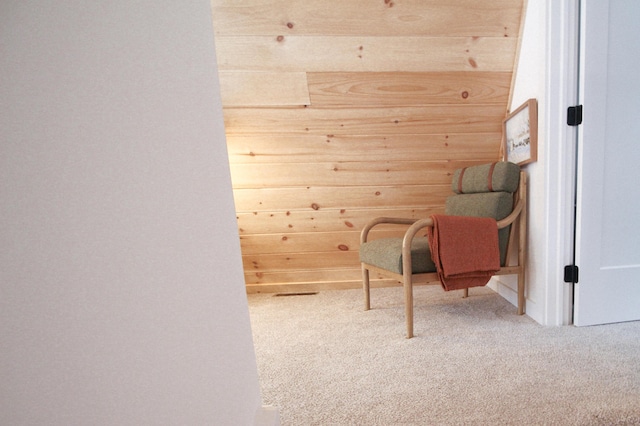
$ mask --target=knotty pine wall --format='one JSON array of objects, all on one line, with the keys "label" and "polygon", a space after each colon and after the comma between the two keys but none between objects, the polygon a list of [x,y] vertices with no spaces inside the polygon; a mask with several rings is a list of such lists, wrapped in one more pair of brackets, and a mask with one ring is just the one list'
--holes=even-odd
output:
[{"label": "knotty pine wall", "polygon": [[[212,0],[212,7],[226,132],[245,274],[247,292],[276,292],[359,287],[359,232],[368,219],[378,216],[422,217],[441,210],[450,191],[450,175],[457,168],[499,159],[502,119],[506,114],[519,37],[524,0]],[[378,235],[399,235],[396,228],[381,229]],[[395,285],[379,278],[373,285]]]}]

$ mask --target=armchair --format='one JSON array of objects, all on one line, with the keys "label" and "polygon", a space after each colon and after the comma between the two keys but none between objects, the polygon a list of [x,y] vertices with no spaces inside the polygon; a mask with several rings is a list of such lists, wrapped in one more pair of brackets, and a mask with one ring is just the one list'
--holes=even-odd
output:
[{"label": "armchair", "polygon": [[[525,272],[526,250],[526,175],[517,165],[507,162],[499,162],[455,170],[452,181],[452,195],[446,199],[445,215],[488,217],[495,219],[497,223],[500,258],[500,268],[494,275],[518,274],[517,284],[518,314],[522,315],[525,310]],[[407,338],[413,337],[413,286],[417,284],[441,284],[440,278],[432,261],[428,238],[417,234],[422,230],[433,226],[432,218],[409,219],[381,217],[372,220],[364,227],[361,233],[360,258],[362,270],[365,311],[371,308],[369,271],[375,271],[383,275],[395,278],[403,284],[405,299],[405,311]],[[381,224],[395,224],[408,226],[403,238],[388,238],[370,239],[370,230]],[[509,251],[518,233],[517,264],[509,265]],[[464,297],[468,297],[468,288],[463,290]]]}]

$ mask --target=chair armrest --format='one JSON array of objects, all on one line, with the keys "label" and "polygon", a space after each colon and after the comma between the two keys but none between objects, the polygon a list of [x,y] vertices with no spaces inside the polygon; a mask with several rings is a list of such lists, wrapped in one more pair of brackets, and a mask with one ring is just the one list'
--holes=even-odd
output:
[{"label": "chair armrest", "polygon": [[497,222],[498,229],[504,228],[510,225],[518,218],[522,211],[524,207],[524,201],[520,200],[519,199],[512,211],[508,216],[501,220]]},{"label": "chair armrest", "polygon": [[[433,220],[430,218],[426,218],[415,221],[407,230],[403,238],[402,246],[403,260],[402,258],[403,267],[403,271],[412,271],[412,263],[411,250],[412,242],[417,233],[422,229],[433,226]],[[407,273],[410,277],[411,272]]]},{"label": "chair armrest", "polygon": [[433,225],[433,219],[428,218],[426,219],[419,219],[414,222],[407,230],[404,234],[404,238],[402,240],[402,248],[404,249],[405,246],[409,248],[409,252],[411,252],[411,243],[418,232],[422,229],[427,228]]},{"label": "chair armrest", "polygon": [[433,220],[430,218],[426,218],[424,219],[420,219],[414,222],[407,230],[404,235],[403,240],[403,253],[406,249],[410,255],[412,241],[418,232],[422,229],[433,226]]},{"label": "chair armrest", "polygon": [[368,232],[374,227],[381,224],[389,224],[406,225],[410,225],[417,221],[414,219],[403,218],[385,217],[379,217],[373,219],[366,224],[361,231],[361,235],[360,242],[363,243],[367,242]]}]

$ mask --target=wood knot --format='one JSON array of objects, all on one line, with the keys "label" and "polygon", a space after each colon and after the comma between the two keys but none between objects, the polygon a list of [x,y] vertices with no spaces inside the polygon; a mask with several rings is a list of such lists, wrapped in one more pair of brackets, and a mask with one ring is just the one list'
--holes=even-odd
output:
[{"label": "wood knot", "polygon": [[347,245],[341,244],[338,246],[339,250],[344,251],[349,251],[349,247]]},{"label": "wood knot", "polygon": [[289,22],[285,25],[290,29],[292,29],[294,27],[294,23],[290,22]]},{"label": "wood knot", "polygon": [[319,208],[320,208],[318,204],[314,203],[311,206],[312,209],[315,210],[319,210]]},{"label": "wood knot", "polygon": [[282,35],[278,35],[280,36],[277,36],[276,40],[279,42],[285,41],[284,40],[284,36]]},{"label": "wood knot", "polygon": [[466,99],[470,96],[469,95],[468,91],[464,91],[461,93],[461,97],[464,99]]}]

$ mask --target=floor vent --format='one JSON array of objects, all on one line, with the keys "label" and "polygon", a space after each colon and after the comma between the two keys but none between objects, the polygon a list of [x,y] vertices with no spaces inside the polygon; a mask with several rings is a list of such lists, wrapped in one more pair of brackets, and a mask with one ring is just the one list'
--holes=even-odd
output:
[{"label": "floor vent", "polygon": [[293,296],[305,296],[316,295],[319,293],[317,292],[296,292],[294,293],[278,293],[274,295],[274,297]]}]

